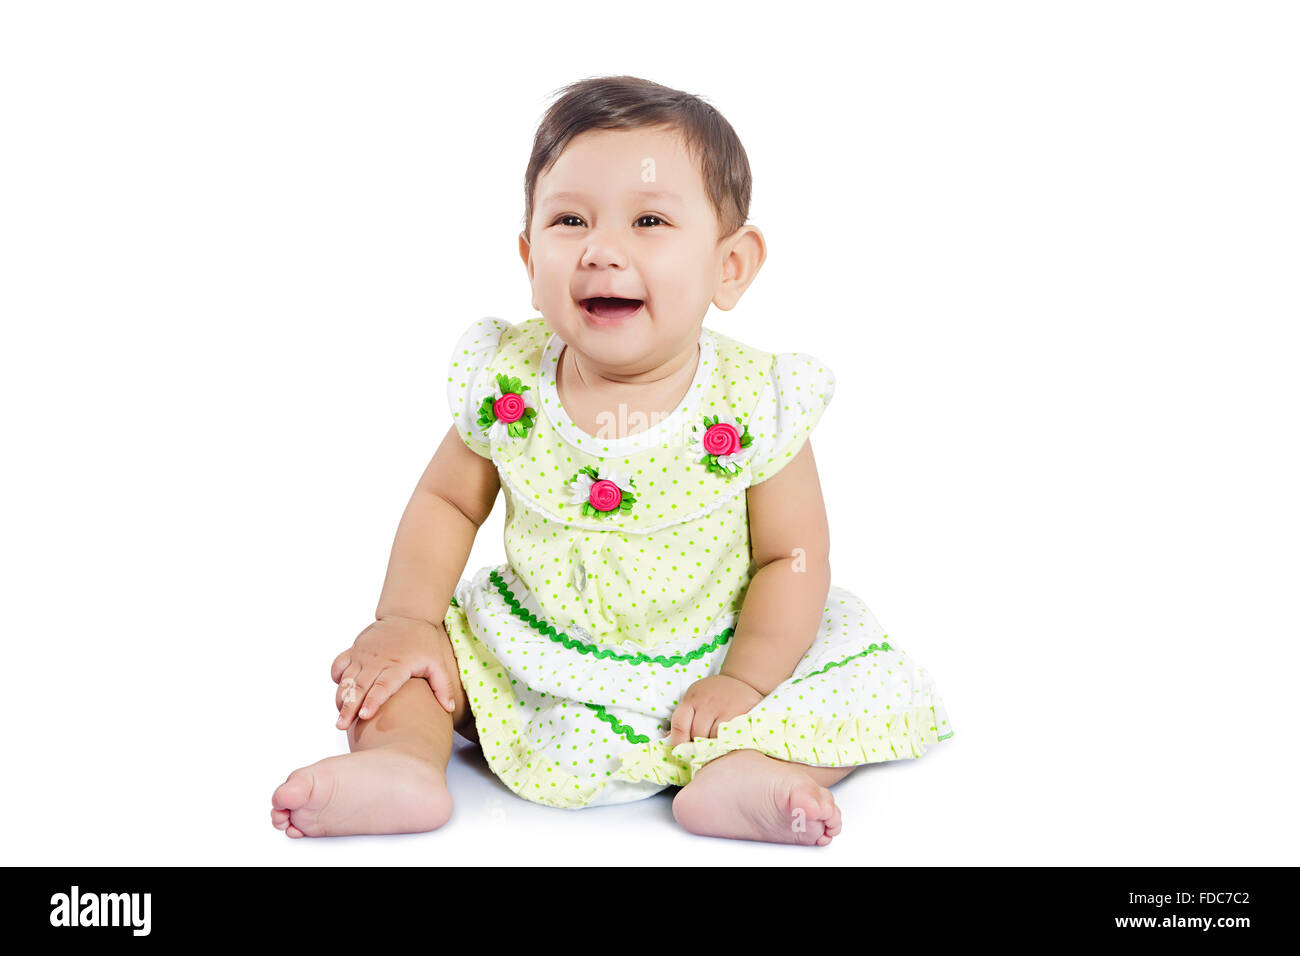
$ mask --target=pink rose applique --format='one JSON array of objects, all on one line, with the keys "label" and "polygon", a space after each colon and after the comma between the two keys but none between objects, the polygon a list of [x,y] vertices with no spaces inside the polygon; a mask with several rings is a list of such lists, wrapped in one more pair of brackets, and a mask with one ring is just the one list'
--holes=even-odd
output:
[{"label": "pink rose applique", "polygon": [[732,415],[718,414],[711,417],[704,416],[701,424],[694,425],[695,439],[691,447],[694,454],[700,455],[699,462],[706,465],[709,471],[730,478],[739,473],[746,462],[752,457],[754,450],[747,425],[743,426]]},{"label": "pink rose applique", "polygon": [[535,423],[537,412],[530,398],[525,394],[529,389],[519,378],[498,374],[496,378],[497,389],[483,398],[479,408],[478,423],[485,431],[490,442],[496,442],[524,438]]},{"label": "pink rose applique", "polygon": [[598,517],[605,517],[616,512],[630,511],[636,499],[634,483],[630,477],[602,464],[598,469],[592,466],[586,466],[573,475],[566,486],[570,494],[569,503],[580,504],[583,515]]}]

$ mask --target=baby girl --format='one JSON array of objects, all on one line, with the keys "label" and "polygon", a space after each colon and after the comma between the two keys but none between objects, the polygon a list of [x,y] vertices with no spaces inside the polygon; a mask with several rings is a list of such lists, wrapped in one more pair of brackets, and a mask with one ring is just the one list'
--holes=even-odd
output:
[{"label": "baby girl", "polygon": [[[824,846],[841,830],[841,813],[829,788],[862,764],[917,756],[953,732],[931,676],[890,640],[859,597],[831,584],[828,523],[809,436],[834,392],[832,371],[806,352],[769,353],[702,326],[708,308],[733,309],[766,260],[764,236],[747,220],[752,180],[746,154],[730,123],[698,97],[624,75],[584,80],[566,87],[540,123],[527,170],[521,252],[538,316],[515,324],[485,317],[463,331],[448,363],[447,392],[453,423],[425,470],[401,520],[375,618],[331,666],[340,718],[351,751],[295,770],[272,794],[272,823],[291,837],[427,831],[444,825],[453,811],[445,776],[455,731],[479,744],[493,773],[520,798],[567,809],[636,801],[675,785],[673,817],[692,834]],[[504,490],[506,562],[462,578],[473,541]]]}]

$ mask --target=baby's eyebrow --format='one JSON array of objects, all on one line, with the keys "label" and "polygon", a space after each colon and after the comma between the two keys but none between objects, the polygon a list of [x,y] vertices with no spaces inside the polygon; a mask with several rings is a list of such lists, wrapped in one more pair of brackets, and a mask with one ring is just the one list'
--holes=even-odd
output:
[{"label": "baby's eyebrow", "polygon": [[[652,190],[648,189],[641,189],[628,192],[629,196],[648,199],[666,199],[674,201],[680,204],[682,200],[678,194],[669,190],[659,189]],[[582,191],[565,190],[547,194],[542,200],[543,205],[557,201],[569,199],[584,200],[588,198]]]}]

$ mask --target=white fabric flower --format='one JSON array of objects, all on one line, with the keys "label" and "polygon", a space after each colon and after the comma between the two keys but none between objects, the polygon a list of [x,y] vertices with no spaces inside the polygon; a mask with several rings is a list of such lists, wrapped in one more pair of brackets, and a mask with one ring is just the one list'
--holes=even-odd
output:
[{"label": "white fabric flower", "polygon": [[586,472],[579,472],[576,478],[567,485],[570,492],[569,503],[579,505],[588,501],[593,480]]},{"label": "white fabric flower", "polygon": [[718,456],[718,465],[733,473],[739,472],[746,462],[750,460],[755,450],[752,442],[750,446],[743,448],[737,453],[729,455]]}]

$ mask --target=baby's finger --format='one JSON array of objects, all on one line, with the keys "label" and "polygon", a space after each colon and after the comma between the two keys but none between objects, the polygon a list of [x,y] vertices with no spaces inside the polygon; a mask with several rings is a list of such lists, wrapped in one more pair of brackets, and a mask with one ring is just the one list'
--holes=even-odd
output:
[{"label": "baby's finger", "polygon": [[331,665],[331,679],[338,684],[345,670],[348,668],[351,663],[353,648],[348,648],[339,654],[334,660]]},{"label": "baby's finger", "polygon": [[689,739],[689,734],[694,713],[694,707],[689,704],[681,704],[674,711],[671,719],[669,741],[670,745],[675,745],[684,742]]},{"label": "baby's finger", "polygon": [[431,669],[427,678],[435,697],[448,713],[454,713],[455,701],[450,678],[441,666],[434,665]]},{"label": "baby's finger", "polygon": [[384,668],[375,678],[361,704],[359,715],[360,719],[367,719],[375,714],[381,705],[399,688],[409,679],[410,675],[396,668]]},{"label": "baby's finger", "polygon": [[342,677],[336,690],[336,707],[341,713],[345,705],[358,703],[360,699],[360,693],[355,675]]},{"label": "baby's finger", "polygon": [[339,691],[340,714],[337,724],[337,728],[345,730],[350,726],[373,680],[375,671],[368,669],[362,669],[355,676],[350,673],[346,674],[340,682]]},{"label": "baby's finger", "polygon": [[697,709],[692,720],[691,740],[697,737],[708,737],[710,730],[714,723],[716,717],[716,713],[712,708],[708,708],[702,711]]},{"label": "baby's finger", "polygon": [[341,710],[344,704],[344,698],[350,688],[353,694],[359,693],[357,686],[362,668],[359,663],[351,663],[336,679],[338,686],[336,690],[336,707]]},{"label": "baby's finger", "polygon": [[715,716],[706,732],[701,735],[710,738],[716,738],[718,726],[725,721],[721,713],[715,715]]}]

